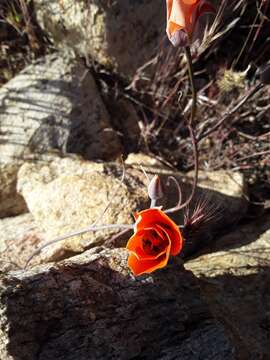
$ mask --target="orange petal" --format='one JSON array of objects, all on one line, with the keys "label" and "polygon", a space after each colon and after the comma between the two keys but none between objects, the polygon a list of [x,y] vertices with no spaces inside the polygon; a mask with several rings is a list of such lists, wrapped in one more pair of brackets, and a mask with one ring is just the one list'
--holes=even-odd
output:
[{"label": "orange petal", "polygon": [[158,269],[162,268],[166,266],[168,262],[170,250],[170,246],[168,246],[167,252],[157,259],[153,260],[139,260],[132,252],[129,256],[128,261],[128,265],[129,267],[132,271],[135,276],[142,275],[140,274],[146,273],[150,273]]},{"label": "orange petal", "polygon": [[143,230],[148,227],[152,227],[157,229],[156,225],[160,225],[162,230],[166,231],[171,242],[171,255],[177,255],[181,251],[183,244],[183,239],[180,231],[178,227],[165,213],[158,209],[148,209],[137,213],[138,217],[135,226],[135,233],[138,231]]},{"label": "orange petal", "polygon": [[202,0],[181,0],[182,2],[189,5],[193,5],[197,4]]},{"label": "orange petal", "polygon": [[176,224],[174,224],[176,228],[171,229],[168,227],[165,228],[159,225],[166,234],[171,244],[171,248],[170,255],[171,255],[175,256],[179,254],[183,246],[183,239],[180,231]]},{"label": "orange petal", "polygon": [[167,2],[167,33],[170,40],[174,33],[178,30],[184,29],[187,33],[191,34],[193,26],[192,21],[192,15],[194,11],[198,6],[198,5],[201,0],[174,0]]},{"label": "orange petal", "polygon": [[172,36],[175,31],[186,28],[186,14],[189,10],[189,6],[183,4],[179,1],[173,0],[169,13],[169,15],[167,18],[167,31],[169,36]]},{"label": "orange petal", "polygon": [[147,209],[139,212],[137,213],[138,217],[136,222],[135,225],[135,231],[139,231],[145,229],[149,227],[153,227],[156,223],[163,223],[174,224],[174,223],[164,212],[160,210],[155,208],[150,208],[152,209]]},{"label": "orange petal", "polygon": [[137,248],[140,247],[143,235],[143,231],[141,234],[136,233],[133,235],[131,237],[128,242],[126,246],[126,250],[127,249],[130,251],[135,253]]},{"label": "orange petal", "polygon": [[[163,250],[161,250],[158,254],[154,255],[147,254],[143,249],[142,244],[142,240],[144,236],[144,230],[142,230],[133,235],[129,240],[127,244],[126,248],[132,253],[140,260],[154,260],[158,258],[165,253],[170,242],[170,240],[169,242],[166,234],[166,239],[163,240],[166,241],[166,245]],[[163,234],[164,232],[154,228],[146,228],[145,230],[152,230],[158,233],[158,234],[161,239],[165,236]]]}]

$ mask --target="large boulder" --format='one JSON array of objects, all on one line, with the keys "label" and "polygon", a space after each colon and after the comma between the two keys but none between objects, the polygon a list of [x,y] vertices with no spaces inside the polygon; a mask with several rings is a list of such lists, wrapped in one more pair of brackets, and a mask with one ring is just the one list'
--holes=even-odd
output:
[{"label": "large boulder", "polygon": [[184,360],[236,360],[235,347],[229,336],[225,333],[223,325],[215,320],[210,312],[206,302],[202,300],[197,280],[190,271],[185,271],[178,262],[171,261],[170,266],[155,273],[135,278],[127,268],[127,252],[123,249],[106,249],[98,247],[57,264],[47,264],[25,271],[18,271],[0,275],[0,360],[81,360],[141,359],[150,360],[154,359],[165,360],[179,359]]},{"label": "large boulder", "polygon": [[[77,157],[63,159],[56,157],[46,164],[27,163],[21,167],[18,176],[18,190],[24,197],[31,212],[42,230],[46,233],[47,239],[51,239],[87,227],[94,223],[99,224],[129,224],[133,222],[132,213],[137,209],[147,207],[148,201],[146,189],[142,173],[138,171],[126,174],[126,182],[121,185],[121,166],[108,163],[100,164],[85,161]],[[109,229],[104,231],[92,232],[73,237],[60,243],[51,246],[44,256],[48,260],[56,260],[69,253],[80,252],[92,245],[103,243],[120,229]],[[111,201],[107,212],[103,215],[103,211]]]},{"label": "large boulder", "polygon": [[27,68],[1,88],[0,93],[0,161],[6,163],[12,162],[16,159],[23,159],[28,158],[33,154],[45,153],[51,150],[58,150],[63,153],[78,153],[89,159],[113,159],[121,152],[121,148],[118,137],[111,127],[109,116],[99,94],[92,75],[81,62],[74,59],[71,55],[62,53],[46,56]]},{"label": "large boulder", "polygon": [[119,0],[115,1],[99,0],[35,0],[34,2],[38,21],[41,26],[49,36],[55,45],[62,48],[70,48],[80,55],[88,57],[89,55],[95,60],[106,66],[111,68],[119,73],[129,77],[133,76],[137,68],[149,61],[154,54],[159,44],[161,39],[165,34],[165,0]]},{"label": "large boulder", "polygon": [[117,133],[111,128],[109,116],[101,98],[92,75],[81,62],[74,59],[70,54],[54,54],[41,59],[24,70],[0,89],[0,217],[11,216],[24,212],[27,208],[23,199],[16,191],[17,173],[24,160],[42,160],[41,154],[57,151],[61,154],[72,153],[78,153],[88,159],[114,159],[123,151]]},{"label": "large boulder", "polygon": [[[181,174],[170,170],[163,166],[154,159],[139,154],[130,156],[126,163],[126,173],[124,183],[120,183],[122,168],[120,164],[109,163],[99,164],[82,160],[76,157],[65,159],[54,157],[46,163],[29,163],[22,166],[18,178],[18,190],[24,197],[30,210],[39,226],[46,234],[48,240],[79,230],[93,224],[132,224],[134,220],[131,213],[149,207],[149,201],[147,193],[147,186],[148,182],[140,167],[141,164],[149,175],[159,174],[165,184],[169,176],[174,175],[183,186],[183,196],[186,197],[190,191],[190,183],[184,183],[185,177]],[[187,242],[183,253],[185,256],[212,241],[214,234],[218,231],[227,231],[239,219],[245,215],[246,203],[242,196],[243,188],[243,177],[238,178],[239,183],[238,188],[235,184],[236,177],[232,175],[230,184],[228,175],[223,194],[214,188],[220,189],[220,177],[226,177],[222,171],[219,178],[216,173],[216,184],[213,180],[215,175],[205,173],[200,184],[209,189],[199,188],[190,209],[196,207],[197,203],[206,197],[210,207],[217,208],[217,216],[207,225],[207,229],[195,233],[199,236]],[[55,260],[84,250],[95,245],[109,241],[114,234],[119,233],[120,229],[108,229],[104,231],[91,232],[78,236],[74,236],[69,239],[50,246],[44,253],[43,260]],[[176,189],[172,186],[165,188],[165,195],[160,204],[167,208],[175,205],[177,198]],[[183,214],[175,213],[174,219],[179,225],[183,220]],[[124,245],[128,237],[128,232],[120,245]],[[103,214],[104,209],[108,206],[108,210]]]}]

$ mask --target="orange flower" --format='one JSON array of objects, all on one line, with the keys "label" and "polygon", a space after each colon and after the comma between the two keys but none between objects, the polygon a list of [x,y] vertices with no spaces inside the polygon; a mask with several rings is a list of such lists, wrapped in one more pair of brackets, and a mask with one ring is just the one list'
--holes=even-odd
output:
[{"label": "orange flower", "polygon": [[[166,31],[169,39],[174,46],[187,46],[190,41],[191,43],[194,39],[194,34],[203,31],[203,29],[198,29],[199,20],[204,14],[209,13],[214,13],[215,11],[214,7],[208,1],[204,0],[167,0],[167,27]],[[196,34],[197,37],[202,34]]]},{"label": "orange flower", "polygon": [[183,240],[178,226],[162,211],[156,208],[151,208],[135,214],[136,221],[134,231],[134,235],[128,240],[127,248],[130,253],[128,261],[128,265],[134,274],[135,275],[139,275],[145,273],[150,273],[166,266],[170,255],[176,255],[180,253],[183,245]]}]

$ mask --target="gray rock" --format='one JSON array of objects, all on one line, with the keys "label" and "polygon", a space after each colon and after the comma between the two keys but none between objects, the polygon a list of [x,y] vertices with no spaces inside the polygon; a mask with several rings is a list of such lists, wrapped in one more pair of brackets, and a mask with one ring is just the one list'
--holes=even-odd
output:
[{"label": "gray rock", "polygon": [[55,0],[35,0],[34,2],[38,21],[41,26],[48,34],[56,46],[63,48],[69,47],[79,54],[85,56],[89,55],[102,64],[113,69],[119,73],[129,77],[133,76],[137,68],[141,66],[151,59],[160,43],[161,38],[165,35],[165,21],[166,13],[164,0],[121,0],[113,1],[99,0],[81,1],[65,0],[61,1]]},{"label": "gray rock", "polygon": [[78,153],[89,159],[113,159],[122,152],[118,137],[111,127],[109,116],[99,94],[91,73],[86,69],[82,63],[76,60],[72,56],[63,53],[50,55],[41,59],[27,68],[1,88],[0,93],[0,162],[9,163],[15,160],[28,158],[35,154],[45,153],[51,150],[58,150],[63,153]]},{"label": "gray rock", "polygon": [[209,248],[204,250],[205,254],[200,256],[193,260],[186,263],[185,267],[201,279],[201,287],[203,295],[208,302],[212,311],[220,321],[224,323],[227,329],[235,339],[240,359],[248,359],[252,353],[252,360],[269,359],[270,349],[269,337],[270,333],[270,217],[268,213],[250,223],[238,227],[235,231],[217,239]]},{"label": "gray rock", "polygon": [[54,54],[41,59],[24,70],[0,89],[0,217],[17,215],[27,210],[26,204],[21,195],[16,192],[17,173],[24,160],[32,161],[41,160],[43,155],[57,150],[60,154],[73,153],[78,153],[89,159],[114,159],[123,151],[117,133],[110,127],[110,118],[99,94],[92,76],[82,63],[67,54]]},{"label": "gray rock", "polygon": [[31,360],[35,359],[46,360],[106,360],[117,359],[122,360],[141,359],[150,360],[154,359],[171,360],[175,359],[192,360],[236,360],[234,345],[224,330],[224,326],[215,320],[201,297],[197,281],[191,272],[184,270],[177,261],[172,261],[167,268],[149,275],[134,278],[127,267],[127,252],[123,249],[106,249],[98,247],[58,264],[42,265],[26,271],[11,272],[0,277],[0,360]]}]

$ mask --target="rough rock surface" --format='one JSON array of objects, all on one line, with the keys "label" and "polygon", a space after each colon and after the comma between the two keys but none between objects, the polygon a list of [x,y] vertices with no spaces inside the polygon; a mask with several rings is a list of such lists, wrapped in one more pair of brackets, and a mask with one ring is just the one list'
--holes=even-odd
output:
[{"label": "rough rock surface", "polygon": [[252,222],[238,227],[235,231],[224,236],[209,248],[204,250],[206,254],[186,263],[185,267],[201,279],[201,288],[205,298],[210,305],[211,309],[217,318],[224,323],[228,331],[234,336],[241,359],[247,359],[251,357],[255,360],[268,359],[270,352],[270,231],[270,214],[268,210],[268,213]]},{"label": "rough rock surface", "polygon": [[[126,174],[126,182],[121,185],[121,167],[114,164],[101,164],[84,161],[76,157],[63,160],[56,156],[53,161],[46,164],[36,164],[30,163],[23,165],[19,173],[18,189],[23,195],[31,212],[42,230],[46,233],[48,240],[86,227],[94,223],[99,224],[130,224],[134,221],[131,214],[137,209],[147,207],[148,201],[143,174],[138,171]],[[80,252],[94,244],[102,243],[114,234],[119,232],[119,229],[110,229],[101,231],[87,233],[51,246],[46,252],[44,259],[58,259],[70,252]],[[102,216],[104,209],[111,200],[111,203],[107,212]],[[116,190],[117,194],[113,196]]]},{"label": "rough rock surface", "polygon": [[78,153],[89,159],[112,159],[117,157],[121,151],[121,147],[117,134],[111,129],[109,116],[99,94],[93,77],[83,64],[67,53],[53,54],[40,59],[34,64],[29,66],[0,89],[0,162],[9,163],[15,160],[28,158],[36,154],[45,153],[51,150],[58,150],[63,153]]},{"label": "rough rock surface", "polygon": [[151,59],[159,45],[161,39],[165,34],[164,26],[165,22],[165,2],[161,0],[118,0],[114,1],[100,0],[81,1],[65,0],[61,1],[55,0],[35,0],[34,2],[38,21],[41,26],[50,37],[54,44],[62,48],[70,48],[76,51],[80,55],[86,56],[90,55],[94,59],[104,65],[112,68],[119,73],[129,77],[133,76],[137,68],[141,66]]},{"label": "rough rock surface", "polygon": [[22,164],[21,161],[13,161],[15,162],[4,164],[0,164],[0,218],[9,216],[13,216],[27,211],[27,207],[25,202],[22,196],[16,192],[17,176],[18,170]]},{"label": "rough rock surface", "polygon": [[[61,159],[57,158],[46,164],[26,164],[20,169],[18,187],[25,199],[29,208],[41,230],[45,231],[47,239],[52,239],[58,236],[82,229],[96,222],[96,225],[105,224],[130,224],[134,222],[131,213],[149,207],[149,200],[147,194],[147,180],[138,165],[142,163],[149,174],[159,173],[165,183],[170,175],[175,175],[179,181],[183,181],[183,176],[178,173],[174,173],[158,164],[156,160],[141,155],[133,156],[126,162],[130,165],[126,170],[125,180],[121,185],[120,181],[122,169],[120,164],[98,164],[81,160],[75,157],[71,159]],[[211,178],[211,190],[198,189],[197,200],[194,198],[193,207],[197,204],[198,199],[205,197],[211,206],[217,206],[218,218],[208,224],[207,232],[201,232],[197,238],[186,242],[184,255],[197,250],[213,239],[213,235],[222,228],[226,231],[228,227],[233,225],[240,217],[245,215],[246,204],[242,197],[242,190],[240,185],[238,193],[229,186],[235,187],[235,181],[230,184],[227,180],[223,195],[215,190],[212,173]],[[117,234],[119,230],[112,229],[104,231],[87,233],[61,242],[48,247],[44,254],[44,260],[54,260],[64,257],[68,253],[80,252],[95,244],[100,244],[111,238],[112,234]],[[177,198],[175,187],[166,187],[166,195],[162,202],[165,208],[174,206]],[[190,184],[183,184],[184,197],[190,192]],[[181,223],[182,215],[176,214],[174,218],[177,223]],[[102,216],[104,210],[110,201],[110,205],[107,212]],[[207,186],[207,175],[201,183]],[[128,234],[125,235],[124,242],[127,240]],[[217,176],[217,183],[221,180]],[[227,190],[229,196],[225,195]]]},{"label": "rough rock surface", "polygon": [[[24,266],[28,258],[32,253],[41,243],[42,237],[37,227],[33,217],[29,212],[21,215],[0,220],[0,272],[4,272],[20,268]],[[38,260],[34,258],[33,263]]]},{"label": "rough rock surface", "polygon": [[42,161],[41,154],[58,150],[61,154],[72,153],[78,153],[88,159],[114,159],[123,151],[117,133],[111,128],[109,116],[96,87],[95,82],[91,74],[82,63],[66,53],[54,54],[41,59],[24,70],[0,89],[0,217],[16,215],[26,211],[26,205],[21,195],[16,192],[17,172],[25,159]]},{"label": "rough rock surface", "polygon": [[138,151],[139,145],[143,131],[140,127],[141,120],[138,115],[132,103],[124,98],[112,100],[111,98],[105,99],[107,108],[108,108],[114,128],[116,128],[126,153],[132,153]]},{"label": "rough rock surface", "polygon": [[56,360],[84,360],[113,359],[126,360],[130,359],[195,360],[236,360],[233,344],[224,331],[223,326],[215,321],[200,296],[200,290],[196,279],[191,272],[185,271],[178,262],[173,262],[167,268],[148,276],[142,276],[135,279],[127,270],[127,254],[125,250],[94,248],[83,254],[55,265],[45,265],[23,272],[13,272],[1,277],[0,292],[0,360]]}]

